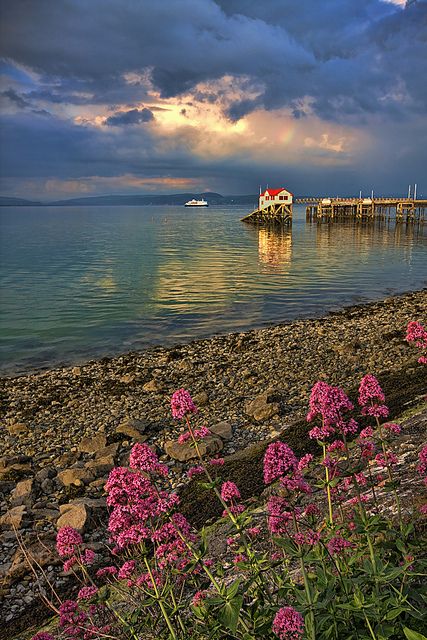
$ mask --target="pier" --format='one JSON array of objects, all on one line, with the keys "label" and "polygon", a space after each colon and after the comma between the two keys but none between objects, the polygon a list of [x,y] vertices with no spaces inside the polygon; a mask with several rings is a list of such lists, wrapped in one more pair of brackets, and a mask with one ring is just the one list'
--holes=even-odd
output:
[{"label": "pier", "polygon": [[358,220],[372,221],[377,220],[393,220],[397,223],[404,222],[423,223],[427,206],[427,199],[379,197],[377,198],[323,198],[319,199],[309,198],[300,198],[295,202],[309,204],[306,208],[306,217],[307,221]]}]

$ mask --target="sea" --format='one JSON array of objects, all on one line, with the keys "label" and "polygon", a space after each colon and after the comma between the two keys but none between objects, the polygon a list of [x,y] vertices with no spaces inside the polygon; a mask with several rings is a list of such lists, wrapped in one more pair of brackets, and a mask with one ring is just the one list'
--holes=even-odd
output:
[{"label": "sea", "polygon": [[321,224],[306,222],[304,206],[295,206],[292,228],[257,228],[241,222],[249,208],[237,206],[214,206],[204,209],[169,206],[0,207],[0,374],[13,375],[139,350],[151,345],[172,345],[203,337],[264,327],[301,318],[314,317],[339,308],[425,287],[427,282],[427,231],[425,226],[411,224],[338,222]]}]

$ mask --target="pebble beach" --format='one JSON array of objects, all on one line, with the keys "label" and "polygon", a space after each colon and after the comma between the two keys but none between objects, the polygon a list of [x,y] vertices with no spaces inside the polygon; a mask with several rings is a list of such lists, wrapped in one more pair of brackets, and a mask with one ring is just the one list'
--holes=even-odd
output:
[{"label": "pebble beach", "polygon": [[216,336],[168,348],[156,347],[140,352],[12,378],[6,377],[1,380],[0,473],[0,574],[3,602],[1,614],[11,629],[17,629],[28,611],[38,602],[37,587],[16,541],[16,530],[58,587],[66,588],[68,578],[62,572],[51,545],[57,526],[76,525],[96,547],[101,537],[99,526],[106,515],[102,488],[111,467],[126,463],[133,442],[146,442],[154,447],[161,458],[170,467],[173,486],[179,489],[184,486],[193,451],[177,447],[177,439],[183,428],[171,418],[170,397],[177,388],[188,388],[199,408],[198,423],[211,427],[212,435],[206,442],[207,454],[228,457],[252,445],[274,437],[305,414],[311,387],[319,379],[351,390],[367,371],[380,377],[385,372],[409,371],[416,367],[417,353],[404,339],[406,325],[411,319],[426,323],[427,293],[426,289],[355,306],[314,319],[305,319],[253,331]]}]

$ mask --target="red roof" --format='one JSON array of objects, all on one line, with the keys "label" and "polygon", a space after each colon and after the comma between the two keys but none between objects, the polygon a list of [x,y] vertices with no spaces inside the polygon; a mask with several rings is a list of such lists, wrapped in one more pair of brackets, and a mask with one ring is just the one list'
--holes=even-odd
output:
[{"label": "red roof", "polygon": [[[281,188],[277,189],[266,189],[261,195],[263,196],[267,194],[271,196],[276,196],[283,191],[288,191],[284,188]],[[294,195],[290,192],[287,193],[289,193],[292,195]]]}]

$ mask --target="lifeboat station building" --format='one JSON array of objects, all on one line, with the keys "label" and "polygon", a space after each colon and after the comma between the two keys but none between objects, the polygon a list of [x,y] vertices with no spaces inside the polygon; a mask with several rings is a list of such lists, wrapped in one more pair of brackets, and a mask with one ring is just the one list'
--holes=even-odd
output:
[{"label": "lifeboat station building", "polygon": [[283,188],[277,189],[267,189],[259,195],[259,210],[265,209],[273,205],[291,205],[293,202],[293,194],[287,190]]}]

